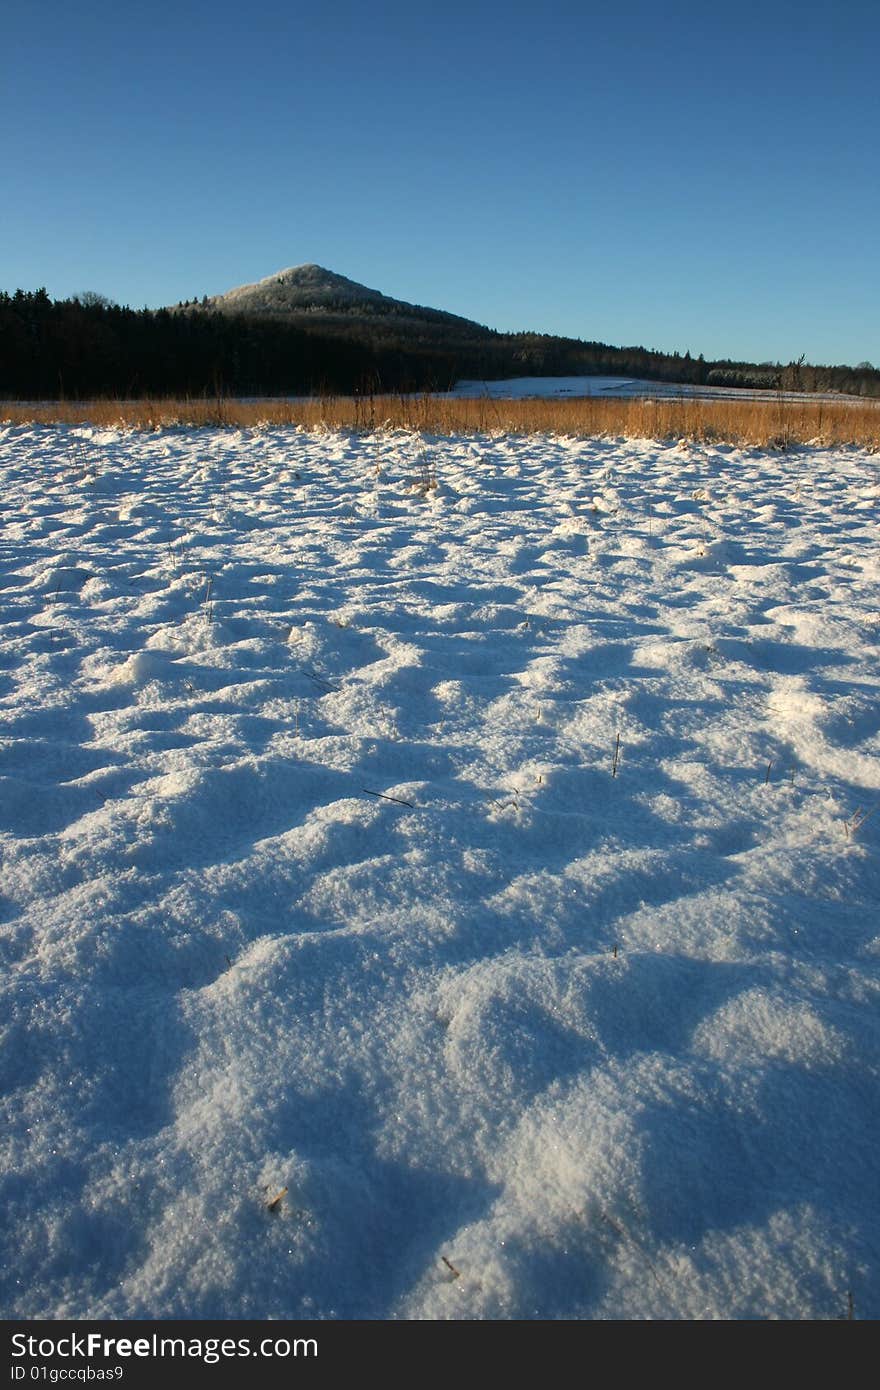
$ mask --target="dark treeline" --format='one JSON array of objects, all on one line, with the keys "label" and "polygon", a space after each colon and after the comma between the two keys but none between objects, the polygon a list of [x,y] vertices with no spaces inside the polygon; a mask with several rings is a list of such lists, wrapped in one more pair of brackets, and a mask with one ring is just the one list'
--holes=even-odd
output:
[{"label": "dark treeline", "polygon": [[93,296],[54,301],[42,290],[0,294],[0,397],[11,399],[81,399],[99,397],[344,394],[449,389],[457,379],[499,379],[514,376],[615,375],[686,384],[835,392],[880,397],[880,372],[868,365],[820,367],[800,362],[760,365],[657,352],[640,347],[623,348],[532,333],[500,334],[435,310],[418,317],[327,312],[300,314],[293,318],[236,316],[192,305],[173,310],[132,310]]}]

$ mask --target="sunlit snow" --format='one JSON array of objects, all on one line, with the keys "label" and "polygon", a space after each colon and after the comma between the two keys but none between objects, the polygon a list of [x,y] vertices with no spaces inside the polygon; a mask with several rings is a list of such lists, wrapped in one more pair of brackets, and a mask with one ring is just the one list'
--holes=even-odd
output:
[{"label": "sunlit snow", "polygon": [[642,441],[176,429],[158,433],[0,427],[0,795],[3,1131],[0,1314],[14,1317],[271,1318],[865,1318],[880,1316],[878,1281],[880,746],[879,457],[850,449],[773,452]]}]

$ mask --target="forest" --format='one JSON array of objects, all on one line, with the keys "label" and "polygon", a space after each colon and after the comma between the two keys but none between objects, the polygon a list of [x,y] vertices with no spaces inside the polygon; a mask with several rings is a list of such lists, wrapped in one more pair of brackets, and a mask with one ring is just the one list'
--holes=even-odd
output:
[{"label": "forest", "polygon": [[855,366],[818,366],[799,361],[756,364],[606,344],[530,332],[503,334],[438,311],[424,311],[420,317],[325,311],[282,318],[235,315],[207,310],[194,302],[170,310],[122,307],[96,294],[54,301],[44,289],[0,293],[0,397],[10,400],[48,400],[169,396],[267,396],[353,394],[448,390],[460,379],[494,380],[519,376],[612,375],[686,384],[779,390],[830,391],[865,397],[880,397],[880,372],[866,362]]}]

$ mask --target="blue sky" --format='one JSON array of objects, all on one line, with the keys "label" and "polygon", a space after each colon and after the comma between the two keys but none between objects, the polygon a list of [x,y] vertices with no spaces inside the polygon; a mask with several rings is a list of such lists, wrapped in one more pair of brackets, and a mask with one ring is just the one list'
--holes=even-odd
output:
[{"label": "blue sky", "polygon": [[0,57],[0,116],[3,132],[0,289],[45,287],[57,298],[90,288],[139,308],[220,291],[311,260],[394,296],[451,310],[501,329],[535,329],[610,342],[759,360],[880,361],[880,83],[880,7],[875,0],[737,2],[554,3],[334,4],[124,3],[5,0]]}]

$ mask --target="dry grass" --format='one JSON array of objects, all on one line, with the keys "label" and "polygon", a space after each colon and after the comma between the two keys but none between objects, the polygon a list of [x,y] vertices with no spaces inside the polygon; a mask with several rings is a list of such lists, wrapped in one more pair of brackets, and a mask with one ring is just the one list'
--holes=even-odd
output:
[{"label": "dry grass", "polygon": [[400,395],[396,396],[313,398],[299,401],[214,399],[68,402],[5,405],[0,408],[0,419],[10,423],[87,423],[103,427],[150,430],[184,425],[250,428],[290,424],[309,429],[350,429],[397,428],[442,435],[503,432],[513,434],[551,433],[573,436],[618,436],[659,439],[686,439],[771,447],[810,443],[849,444],[880,450],[880,400],[737,399],[707,400],[684,399],[538,398],[503,400]]}]

